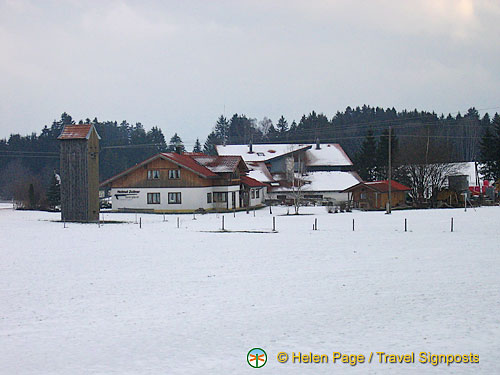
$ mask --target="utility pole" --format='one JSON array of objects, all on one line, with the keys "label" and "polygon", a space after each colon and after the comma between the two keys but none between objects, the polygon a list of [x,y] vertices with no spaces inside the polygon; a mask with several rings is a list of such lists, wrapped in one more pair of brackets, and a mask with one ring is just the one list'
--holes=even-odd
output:
[{"label": "utility pole", "polygon": [[393,127],[389,126],[388,147],[388,206],[386,212],[386,214],[391,214],[392,200],[392,170],[391,153],[392,155],[391,148],[391,138],[392,128]]}]

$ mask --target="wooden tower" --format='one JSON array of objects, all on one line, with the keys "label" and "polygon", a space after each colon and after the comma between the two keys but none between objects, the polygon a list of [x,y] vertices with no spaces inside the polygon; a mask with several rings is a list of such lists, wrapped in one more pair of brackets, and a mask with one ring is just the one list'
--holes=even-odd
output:
[{"label": "wooden tower", "polygon": [[65,221],[90,222],[97,222],[99,219],[99,142],[100,138],[93,124],[85,124],[81,125],[66,125],[58,138],[60,141],[60,166],[61,188],[61,219]]}]

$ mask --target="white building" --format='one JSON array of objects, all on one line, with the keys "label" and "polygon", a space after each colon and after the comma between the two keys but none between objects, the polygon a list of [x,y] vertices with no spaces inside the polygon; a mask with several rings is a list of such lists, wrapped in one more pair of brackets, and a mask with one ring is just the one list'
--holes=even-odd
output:
[{"label": "white building", "polygon": [[214,211],[221,211],[263,206],[266,185],[245,175],[248,169],[242,158],[237,156],[212,156],[197,154],[160,153],[132,167],[101,183],[101,187],[107,188],[112,198],[112,209],[118,211],[179,212],[192,212],[197,210]]},{"label": "white building", "polygon": [[222,156],[240,156],[246,163],[250,170],[247,175],[270,186],[266,198],[281,201],[292,199],[294,187],[300,186],[301,194],[304,199],[314,201],[328,201],[333,203],[347,201],[347,193],[342,192],[347,188],[361,181],[360,177],[353,170],[353,164],[340,145],[331,143],[325,144],[315,143],[317,144],[280,144],[220,145],[216,147],[218,154]]}]

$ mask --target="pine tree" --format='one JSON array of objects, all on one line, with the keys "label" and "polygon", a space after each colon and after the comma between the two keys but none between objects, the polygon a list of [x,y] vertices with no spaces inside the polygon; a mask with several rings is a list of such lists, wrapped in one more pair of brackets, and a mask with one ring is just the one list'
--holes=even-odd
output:
[{"label": "pine tree", "polygon": [[279,134],[277,130],[275,128],[273,124],[271,124],[265,136],[266,139],[270,141],[274,141],[278,138]]},{"label": "pine tree", "polygon": [[176,132],[171,138],[169,142],[169,144],[167,148],[167,152],[175,152],[179,151],[181,153],[185,152],[185,148],[181,139]]},{"label": "pine tree", "polygon": [[228,140],[229,134],[229,123],[227,119],[222,115],[221,115],[216,122],[214,131],[217,138],[219,138],[222,143],[222,144],[226,144]]},{"label": "pine tree", "polygon": [[355,160],[356,169],[360,176],[364,181],[371,181],[375,180],[376,176],[377,156],[377,143],[372,129],[370,128],[367,132],[359,153],[356,155]]},{"label": "pine tree", "polygon": [[203,153],[207,154],[208,155],[217,155],[217,153],[215,145],[219,144],[219,139],[216,135],[214,131],[208,135],[203,148]]},{"label": "pine tree", "polygon": [[480,169],[486,178],[496,181],[500,179],[500,116],[496,113],[492,121],[493,129],[487,128],[483,137],[480,143],[480,158],[482,165]]},{"label": "pine tree", "polygon": [[28,191],[29,201],[29,209],[34,209],[36,204],[34,188],[34,184],[30,183]]},{"label": "pine tree", "polygon": [[201,142],[200,144],[199,138],[197,138],[194,146],[193,151],[195,153],[201,153],[202,151]]},{"label": "pine tree", "polygon": [[[388,170],[388,152],[389,154],[388,145],[388,141],[389,133],[388,129],[385,129],[379,139],[377,146],[377,155],[375,173],[375,179],[380,180],[386,180],[388,177],[387,168]],[[393,164],[397,153],[398,145],[398,141],[393,130],[391,133],[391,160]]]},{"label": "pine tree", "polygon": [[55,209],[56,207],[60,205],[60,185],[59,176],[54,172],[53,177],[52,175],[51,181],[46,194],[47,200],[51,209]]},{"label": "pine tree", "polygon": [[166,150],[167,146],[165,140],[165,138],[162,132],[158,127],[154,126],[146,134],[146,143],[151,144],[155,144],[158,152],[163,152]]},{"label": "pine tree", "polygon": [[280,134],[284,134],[287,130],[288,132],[288,123],[284,117],[285,116],[281,116],[276,126],[277,130]]}]

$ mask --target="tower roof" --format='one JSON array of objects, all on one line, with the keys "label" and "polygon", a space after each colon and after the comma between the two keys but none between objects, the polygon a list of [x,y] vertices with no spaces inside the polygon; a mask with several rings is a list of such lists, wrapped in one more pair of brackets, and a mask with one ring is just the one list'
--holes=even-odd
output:
[{"label": "tower roof", "polygon": [[62,132],[57,139],[61,140],[74,139],[89,139],[92,129],[95,131],[98,138],[101,139],[95,128],[93,124],[80,124],[78,125],[65,125]]}]

